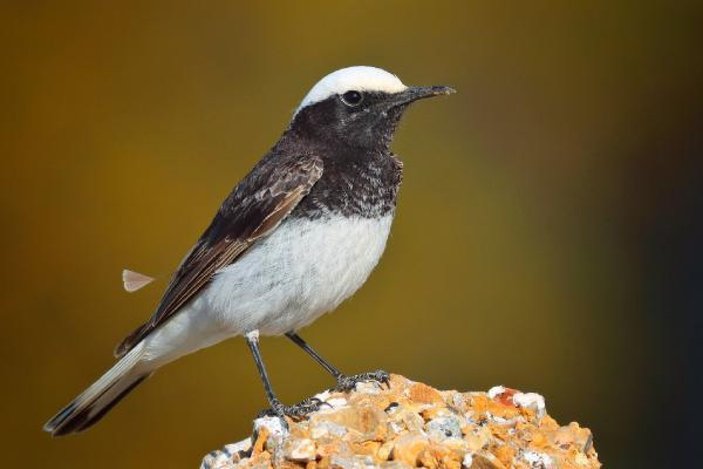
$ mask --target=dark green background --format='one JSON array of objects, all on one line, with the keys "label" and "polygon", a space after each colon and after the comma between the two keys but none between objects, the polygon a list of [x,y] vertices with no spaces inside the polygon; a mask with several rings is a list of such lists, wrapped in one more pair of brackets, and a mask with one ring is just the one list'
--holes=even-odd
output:
[{"label": "dark green background", "polygon": [[[2,2],[1,142],[2,310],[2,459],[4,467],[196,467],[205,452],[249,434],[251,418],[266,404],[253,364],[241,338],[168,365],[95,428],[79,437],[52,439],[40,430],[44,421],[112,364],[111,348],[130,330],[149,316],[173,268],[210,220],[223,197],[277,138],[299,101],[320,76],[342,66],[365,64],[387,68],[408,84],[450,84],[459,94],[419,104],[407,114],[393,148],[405,160],[406,176],[387,253],[368,283],[354,298],[302,334],[332,361],[349,373],[381,367],[444,388],[484,390],[497,383],[544,394],[551,414],[564,424],[574,419],[594,430],[596,446],[608,467],[667,467],[690,456],[699,440],[693,423],[701,416],[693,351],[700,338],[701,282],[701,91],[701,2],[186,2],[62,2]],[[322,370],[285,340],[267,339],[262,348],[280,397],[291,404],[333,383]],[[121,291],[120,272],[124,266],[159,276],[160,282],[132,296]]]}]

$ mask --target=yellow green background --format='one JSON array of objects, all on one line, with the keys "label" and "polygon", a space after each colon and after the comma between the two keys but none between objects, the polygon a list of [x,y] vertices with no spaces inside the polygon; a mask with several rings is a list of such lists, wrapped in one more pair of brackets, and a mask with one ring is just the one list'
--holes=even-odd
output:
[{"label": "yellow green background", "polygon": [[[594,430],[596,447],[609,467],[644,467],[669,458],[670,405],[687,381],[678,328],[686,318],[669,298],[676,275],[669,251],[694,228],[697,211],[677,203],[687,195],[701,196],[694,161],[701,147],[701,14],[696,2],[452,2],[406,1],[280,2],[187,1],[61,2],[2,2],[0,237],[2,243],[0,385],[2,466],[67,468],[196,467],[206,452],[249,435],[252,418],[266,403],[249,351],[239,338],[180,360],[160,371],[88,433],[57,440],[40,431],[45,420],[111,365],[113,345],[150,315],[173,269],[207,224],[227,192],[277,139],[304,93],[323,75],[342,66],[365,64],[389,69],[408,84],[449,84],[459,90],[456,96],[418,103],[404,118],[393,147],[406,163],[398,213],[385,256],[365,287],[351,300],[301,333],[343,371],[358,372],[380,367],[443,388],[484,391],[496,383],[544,394],[551,414],[564,424],[574,419]],[[333,383],[320,368],[285,339],[264,339],[262,347],[276,389],[286,403],[296,402]],[[159,282],[133,295],[123,292],[119,275],[124,266],[158,277]]]}]

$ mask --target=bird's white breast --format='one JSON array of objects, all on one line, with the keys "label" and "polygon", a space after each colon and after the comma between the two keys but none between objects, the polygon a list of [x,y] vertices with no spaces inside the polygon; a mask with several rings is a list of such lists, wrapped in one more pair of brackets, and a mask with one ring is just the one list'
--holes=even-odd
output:
[{"label": "bird's white breast", "polygon": [[392,219],[390,215],[379,219],[333,216],[312,220],[301,218],[287,220],[269,236],[255,245],[238,260],[217,274],[204,296],[207,306],[227,328],[237,334],[257,329],[263,334],[282,334],[305,326],[321,315],[335,308],[358,289],[366,280],[383,253],[390,229]]}]

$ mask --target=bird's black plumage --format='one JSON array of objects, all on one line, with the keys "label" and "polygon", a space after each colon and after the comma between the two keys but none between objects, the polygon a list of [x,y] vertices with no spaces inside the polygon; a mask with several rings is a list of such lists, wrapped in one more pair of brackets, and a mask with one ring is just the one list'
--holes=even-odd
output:
[{"label": "bird's black plumage", "polygon": [[382,120],[373,109],[391,98],[385,93],[367,93],[362,104],[356,108],[349,108],[336,96],[307,107],[298,113],[276,148],[285,153],[294,153],[304,148],[310,148],[321,157],[325,169],[321,178],[290,216],[315,218],[332,212],[343,216],[378,217],[388,214],[395,208],[398,191],[402,178],[402,162],[390,150],[392,135],[406,105],[393,107],[383,112]]}]

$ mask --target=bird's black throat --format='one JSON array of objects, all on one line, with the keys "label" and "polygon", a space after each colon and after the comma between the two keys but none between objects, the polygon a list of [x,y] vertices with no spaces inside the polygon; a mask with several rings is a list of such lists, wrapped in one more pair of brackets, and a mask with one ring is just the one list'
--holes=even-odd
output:
[{"label": "bird's black throat", "polygon": [[[402,162],[389,150],[392,138],[405,106],[398,106],[390,109],[361,111],[355,114],[351,113],[333,97],[301,110],[272,151],[290,154],[307,154],[311,152],[322,159],[324,167],[322,177],[291,214],[293,218],[303,217],[313,219],[329,215],[356,216],[367,218],[383,217],[394,210],[398,191],[402,178]],[[381,93],[366,97],[367,101],[377,100],[381,103],[385,96]]]}]

